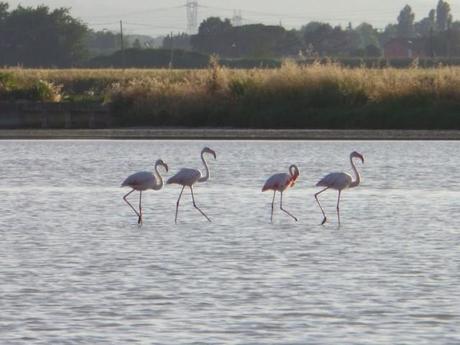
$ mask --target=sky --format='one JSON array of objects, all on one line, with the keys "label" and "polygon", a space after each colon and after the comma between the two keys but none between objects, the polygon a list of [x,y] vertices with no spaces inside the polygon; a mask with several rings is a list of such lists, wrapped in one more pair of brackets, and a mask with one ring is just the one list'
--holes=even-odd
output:
[{"label": "sky", "polygon": [[[435,8],[438,0],[285,0],[280,1],[270,0],[197,0],[199,5],[198,14],[198,22],[210,16],[218,16],[231,18],[234,14],[234,10],[241,10],[244,24],[256,23],[281,24],[287,28],[299,28],[310,21],[322,21],[345,26],[350,22],[355,26],[364,21],[368,22],[379,28],[384,28],[387,23],[395,22],[399,12],[406,4],[410,4],[416,15],[416,20],[426,16],[430,9]],[[33,6],[44,4],[51,8],[58,7],[70,7],[72,15],[81,19],[94,29],[101,30],[105,29],[114,31],[118,30],[120,19],[124,24],[124,29],[127,34],[146,34],[155,36],[175,32],[185,32],[187,22],[186,17],[185,0],[35,0],[16,0],[12,1],[2,0],[8,2],[13,9],[19,4],[26,6]],[[460,0],[449,0],[454,17],[460,19]]]}]

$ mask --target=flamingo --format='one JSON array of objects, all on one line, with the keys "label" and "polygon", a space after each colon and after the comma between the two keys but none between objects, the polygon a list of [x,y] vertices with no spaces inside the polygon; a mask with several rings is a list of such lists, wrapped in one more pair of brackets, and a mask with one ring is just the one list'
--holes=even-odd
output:
[{"label": "flamingo", "polygon": [[356,158],[360,159],[364,165],[364,159],[363,155],[355,151],[350,154],[350,162],[355,175],[355,179],[354,181],[351,175],[343,172],[331,173],[327,175],[319,181],[316,185],[318,187],[326,187],[319,192],[315,194],[315,198],[321,210],[324,217],[321,225],[324,225],[326,223],[327,219],[326,215],[319,201],[318,196],[322,193],[329,189],[333,189],[338,191],[337,212],[339,226],[340,228],[340,203],[341,193],[344,189],[353,188],[359,186],[361,179],[360,175],[354,163],[353,159]]},{"label": "flamingo", "polygon": [[[143,224],[142,209],[142,192],[147,190],[152,189],[157,191],[162,189],[163,185],[163,180],[160,174],[159,175],[158,167],[161,166],[168,172],[169,169],[167,164],[160,159],[155,162],[155,168],[154,168],[156,176],[150,172],[144,171],[135,173],[131,175],[123,182],[121,186],[123,187],[127,186],[133,189],[123,197],[124,201],[131,207],[138,217],[138,224]],[[131,205],[127,199],[128,196],[135,191],[140,191],[139,200],[139,212]]]},{"label": "flamingo", "polygon": [[199,170],[193,169],[184,168],[180,170],[177,174],[168,179],[167,184],[177,184],[183,186],[176,204],[175,222],[177,225],[178,212],[180,201],[185,187],[189,187],[191,192],[192,197],[193,205],[209,222],[211,222],[210,218],[196,205],[193,190],[193,186],[198,182],[203,182],[207,181],[210,177],[210,171],[207,163],[204,157],[204,153],[211,154],[216,160],[216,152],[206,146],[201,152],[201,158],[203,163],[205,167],[206,172],[203,177],[202,174]]},{"label": "flamingo", "polygon": [[270,177],[266,182],[262,189],[262,193],[268,190],[274,190],[271,211],[271,221],[273,224],[273,216],[275,196],[277,191],[281,193],[280,205],[280,209],[296,221],[298,221],[298,219],[286,210],[283,207],[282,200],[283,202],[283,193],[286,189],[294,186],[296,181],[300,175],[299,170],[296,165],[291,165],[289,169],[289,173],[282,173],[276,174]]}]

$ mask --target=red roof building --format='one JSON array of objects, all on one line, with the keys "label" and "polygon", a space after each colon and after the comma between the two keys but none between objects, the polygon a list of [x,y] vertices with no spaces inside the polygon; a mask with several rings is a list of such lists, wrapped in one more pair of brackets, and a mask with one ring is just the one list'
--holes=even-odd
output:
[{"label": "red roof building", "polygon": [[394,38],[386,43],[384,46],[384,57],[388,59],[407,58],[411,59],[416,58],[426,57],[426,54],[422,44],[419,40],[406,39],[402,38]]}]

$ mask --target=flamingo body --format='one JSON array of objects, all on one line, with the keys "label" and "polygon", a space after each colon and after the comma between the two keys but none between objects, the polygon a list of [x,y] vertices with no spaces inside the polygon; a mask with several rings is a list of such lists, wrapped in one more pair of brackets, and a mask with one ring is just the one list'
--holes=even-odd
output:
[{"label": "flamingo body", "polygon": [[281,192],[285,191],[287,188],[291,186],[292,182],[292,176],[286,173],[280,173],[272,176],[268,179],[262,189],[263,192],[270,190]]},{"label": "flamingo body", "polygon": [[360,159],[363,164],[364,162],[364,156],[355,151],[350,154],[350,163],[353,171],[355,175],[354,181],[353,178],[350,174],[342,172],[337,172],[331,173],[322,178],[316,185],[318,187],[324,187],[324,189],[319,192],[315,194],[315,198],[319,206],[324,217],[322,223],[322,225],[326,223],[327,219],[326,215],[319,201],[318,196],[322,193],[329,189],[338,190],[337,209],[337,214],[339,226],[340,228],[340,206],[341,192],[345,189],[352,188],[356,187],[360,185],[361,179],[360,175],[352,159],[356,158]]},{"label": "flamingo body", "polygon": [[204,176],[199,170],[194,169],[184,168],[167,180],[166,184],[175,184],[182,185],[182,189],[178,199],[176,203],[176,208],[175,223],[177,224],[178,213],[180,201],[185,187],[189,187],[190,189],[194,208],[195,207],[210,223],[211,221],[209,218],[196,204],[194,196],[193,187],[196,183],[201,182],[206,182],[210,177],[210,173],[209,168],[203,154],[211,154],[216,160],[216,152],[206,146],[201,153],[201,158],[203,163],[205,167],[206,172]]},{"label": "flamingo body", "polygon": [[352,182],[352,177],[350,174],[342,172],[338,172],[334,173],[331,173],[327,175],[319,181],[316,185],[318,187],[326,187],[337,190],[343,190],[349,188]]},{"label": "flamingo body", "polygon": [[143,171],[142,172],[138,172],[127,177],[125,181],[120,185],[123,187],[130,187],[135,190],[140,191],[145,191],[149,189],[153,189],[158,183],[154,175],[151,172]]},{"label": "flamingo body", "polygon": [[[168,166],[160,158],[155,164],[154,168],[156,176],[151,172],[145,171],[138,172],[131,175],[126,178],[121,185],[121,187],[130,187],[132,190],[123,197],[124,201],[128,204],[138,217],[138,224],[142,224],[143,220],[142,205],[142,192],[150,189],[157,190],[161,190],[163,186],[163,180],[161,176],[158,171],[158,167],[161,166],[167,171],[169,170]],[[139,191],[139,210],[135,209],[128,200],[127,197],[135,191]]]},{"label": "flamingo body", "polygon": [[263,192],[270,190],[274,191],[273,196],[271,212],[271,222],[273,222],[274,201],[275,201],[276,192],[280,192],[281,196],[280,203],[280,209],[296,221],[297,221],[297,218],[283,208],[283,193],[289,188],[294,186],[296,181],[300,175],[299,170],[296,165],[291,165],[289,169],[289,173],[280,173],[273,175],[267,180],[262,189],[262,193]]},{"label": "flamingo body", "polygon": [[183,168],[176,174],[167,180],[167,184],[177,184],[190,187],[191,186],[192,186],[199,181],[198,180],[202,177],[202,175],[200,171],[195,169]]}]

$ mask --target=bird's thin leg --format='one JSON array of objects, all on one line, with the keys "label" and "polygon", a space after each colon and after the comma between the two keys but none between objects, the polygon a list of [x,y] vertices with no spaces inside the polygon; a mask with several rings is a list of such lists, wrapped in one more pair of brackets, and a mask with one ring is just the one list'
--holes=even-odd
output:
[{"label": "bird's thin leg", "polygon": [[339,229],[341,225],[340,216],[340,204],[341,192],[339,189],[338,193],[337,210],[338,219]]},{"label": "bird's thin leg", "polygon": [[281,210],[291,217],[297,222],[299,220],[289,212],[283,208],[283,192],[281,192],[280,207]]},{"label": "bird's thin leg", "polygon": [[190,187],[192,198],[193,204],[196,209],[210,222],[211,222],[211,221],[207,215],[196,205],[193,191],[193,187],[191,185]]},{"label": "bird's thin leg", "polygon": [[327,219],[326,215],[319,201],[318,196],[322,193],[329,189],[329,187],[326,188],[315,194],[315,198],[321,210],[324,217],[323,221],[322,221],[321,225],[324,225],[326,223]]},{"label": "bird's thin leg", "polygon": [[139,215],[138,224],[142,224],[143,223],[142,210],[142,191],[140,191],[139,200]]},{"label": "bird's thin leg", "polygon": [[129,205],[136,214],[139,218],[140,216],[140,215],[136,209],[131,205],[127,199],[127,197],[135,191],[135,189],[133,189],[133,190],[126,194],[123,198],[125,202]]},{"label": "bird's thin leg", "polygon": [[180,194],[176,204],[176,209],[175,220],[175,224],[177,224],[178,212],[180,202],[183,192],[185,188],[185,186],[183,186],[183,187]]},{"label": "bird's thin leg", "polygon": [[271,209],[271,223],[273,223],[273,217],[274,209],[274,205],[276,193],[276,191],[274,191],[272,202]]}]

